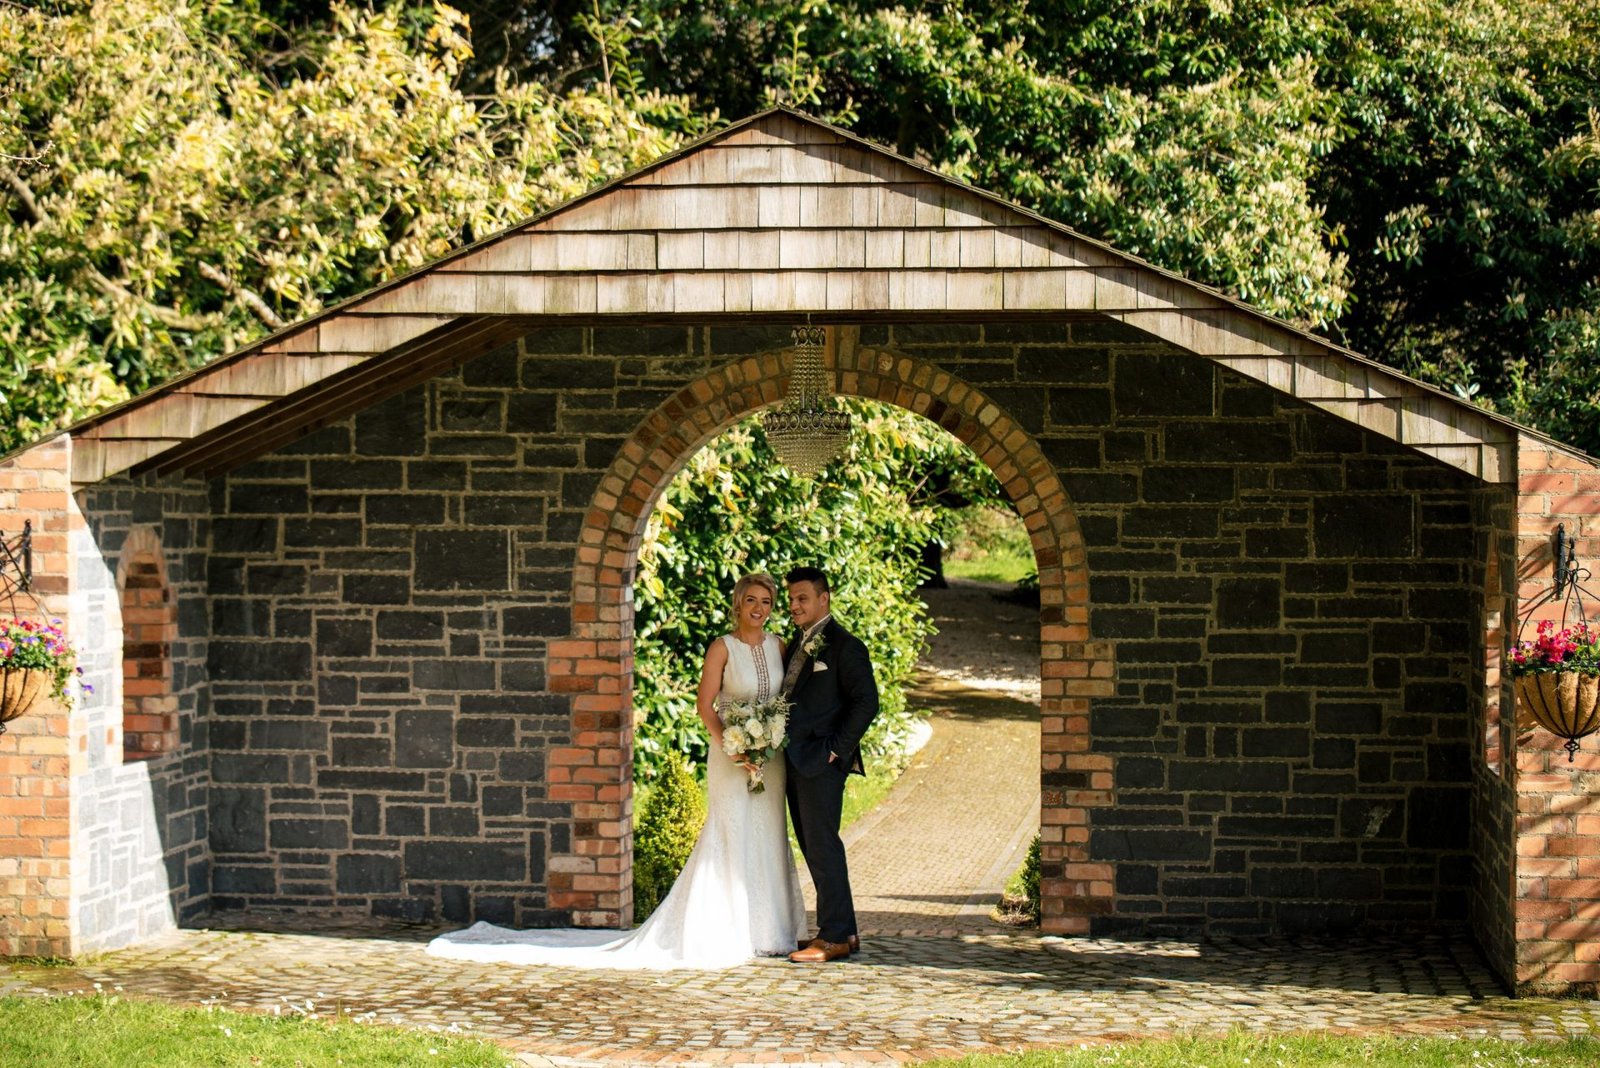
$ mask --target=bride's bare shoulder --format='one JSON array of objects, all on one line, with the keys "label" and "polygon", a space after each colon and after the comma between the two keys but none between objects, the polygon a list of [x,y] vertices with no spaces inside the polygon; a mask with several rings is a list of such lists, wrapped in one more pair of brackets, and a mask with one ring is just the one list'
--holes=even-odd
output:
[{"label": "bride's bare shoulder", "polygon": [[706,651],[707,662],[726,660],[728,653],[727,636],[721,636],[711,642]]}]

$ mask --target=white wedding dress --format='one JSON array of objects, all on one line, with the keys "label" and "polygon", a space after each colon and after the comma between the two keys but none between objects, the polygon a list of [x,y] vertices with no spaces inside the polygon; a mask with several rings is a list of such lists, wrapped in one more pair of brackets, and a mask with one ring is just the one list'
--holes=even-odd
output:
[{"label": "white wedding dress", "polygon": [[[591,929],[514,930],[480,922],[467,929],[437,937],[426,947],[430,955],[482,962],[627,969],[712,969],[736,966],[756,956],[793,952],[807,918],[787,833],[785,807],[785,762],[781,756],[763,766],[764,792],[751,794],[746,773],[721,752],[712,751],[707,764],[708,815],[698,840],[670,892],[644,924],[629,933]],[[718,702],[765,700],[780,687],[784,673],[778,637],[768,634],[759,653],[731,635],[723,637],[729,651]]]}]

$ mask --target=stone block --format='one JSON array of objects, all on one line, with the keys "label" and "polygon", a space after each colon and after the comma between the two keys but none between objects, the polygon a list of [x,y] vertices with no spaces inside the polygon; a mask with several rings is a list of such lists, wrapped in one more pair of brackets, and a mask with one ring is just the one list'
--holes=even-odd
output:
[{"label": "stone block", "polygon": [[1189,355],[1150,355],[1119,353],[1114,360],[1114,389],[1117,418],[1177,417],[1210,415],[1214,412],[1215,368],[1209,360]]},{"label": "stone block", "polygon": [[364,495],[364,515],[368,523],[378,525],[394,525],[411,527],[441,524],[445,520],[444,500],[442,496],[429,493],[380,494]]},{"label": "stone block", "polygon": [[518,345],[511,343],[477,357],[462,366],[460,373],[462,384],[469,387],[486,387],[508,390],[516,389],[519,385],[519,367],[522,360]]},{"label": "stone block", "polygon": [[272,895],[277,891],[277,873],[275,869],[265,866],[226,864],[216,864],[212,874],[212,891],[216,894]]},{"label": "stone block", "polygon": [[1283,422],[1193,421],[1173,421],[1163,428],[1163,454],[1168,461],[1183,463],[1229,463],[1259,465],[1284,464],[1294,459],[1292,438],[1289,426]]},{"label": "stone block", "polygon": [[477,808],[465,805],[453,805],[451,806],[431,806],[428,810],[428,835],[433,838],[450,837],[475,837],[481,833]]},{"label": "stone block", "polygon": [[546,502],[542,497],[505,495],[483,496],[471,495],[464,501],[464,523],[475,527],[490,526],[536,527],[543,524]]},{"label": "stone block", "polygon": [[1154,638],[1156,614],[1154,610],[1146,608],[1098,608],[1091,612],[1090,621],[1091,631],[1099,638],[1113,639],[1122,638]]},{"label": "stone block", "polygon": [[464,717],[455,722],[455,744],[469,748],[511,749],[515,744],[516,734],[514,723],[508,719],[485,717]]},{"label": "stone block", "polygon": [[1027,381],[1061,383],[1110,384],[1110,350],[1104,347],[1047,345],[1031,346],[1019,350],[1016,365],[1018,378]]},{"label": "stone block", "polygon": [[418,530],[415,539],[416,565],[414,577],[417,589],[432,591],[465,590],[505,590],[510,588],[508,534],[502,531],[458,530]]},{"label": "stone block", "polygon": [[365,657],[371,655],[373,626],[371,620],[366,618],[323,618],[315,621],[316,656],[321,657]]},{"label": "stone block", "polygon": [[486,691],[495,689],[495,666],[493,662],[482,660],[454,659],[418,659],[411,662],[412,679],[416,689],[446,691]]},{"label": "stone block", "polygon": [[255,514],[274,516],[308,513],[309,509],[309,489],[305,483],[265,483],[229,482],[228,487],[228,515],[233,516]]},{"label": "stone block", "polygon": [[524,884],[528,881],[528,857],[525,843],[509,841],[482,842],[478,841],[447,842],[420,841],[407,843],[404,849],[405,874],[408,879],[459,882],[488,882]]},{"label": "stone block", "polygon": [[1274,629],[1281,625],[1281,586],[1273,579],[1232,578],[1218,580],[1216,585],[1217,597],[1216,624],[1218,628],[1230,630]]},{"label": "stone block", "polygon": [[427,428],[425,395],[422,389],[414,389],[384,401],[356,415],[354,421],[355,452],[364,457],[402,457],[424,455],[427,447]]},{"label": "stone block", "polygon": [[454,761],[454,725],[452,712],[418,711],[397,711],[395,722],[395,766],[403,768],[442,768],[452,766]]},{"label": "stone block", "polygon": [[386,610],[378,612],[376,620],[376,633],[379,640],[414,643],[430,643],[442,641],[444,633],[444,612],[419,610],[413,611]]},{"label": "stone block", "polygon": [[337,891],[342,894],[397,894],[402,888],[403,875],[400,857],[380,854],[346,854],[338,857],[335,862]]},{"label": "stone block", "polygon": [[1213,846],[1210,831],[1175,829],[1148,830],[1126,829],[1101,829],[1090,832],[1089,854],[1096,861],[1141,861],[1148,863],[1167,861],[1202,861],[1209,858]]},{"label": "stone block", "polygon": [[1201,506],[1144,506],[1124,508],[1122,519],[1123,532],[1126,537],[1148,539],[1213,539],[1219,536],[1219,515],[1215,508]]},{"label": "stone block", "polygon": [[407,489],[441,491],[460,490],[467,487],[467,465],[462,461],[431,459],[426,461],[416,460],[407,462],[405,466],[405,484]]},{"label": "stone block", "polygon": [[1409,496],[1393,494],[1321,497],[1312,502],[1312,526],[1316,556],[1323,558],[1350,557],[1367,560],[1375,558],[1407,558],[1415,553],[1415,501]]},{"label": "stone block", "polygon": [[1303,757],[1309,755],[1311,746],[1310,730],[1304,728],[1262,727],[1247,729],[1241,732],[1241,755],[1245,757]]},{"label": "stone block", "polygon": [[1058,430],[1076,428],[1093,429],[1108,426],[1112,420],[1112,395],[1106,388],[1069,388],[1058,387],[1047,390],[1050,425]]},{"label": "stone block", "polygon": [[440,428],[445,431],[475,433],[503,431],[506,427],[505,398],[497,394],[445,399],[440,402]]},{"label": "stone block", "polygon": [[401,605],[409,602],[411,595],[411,581],[408,575],[370,574],[350,574],[342,576],[342,599],[350,605]]},{"label": "stone block", "polygon": [[1471,790],[1468,786],[1453,787],[1430,786],[1411,790],[1408,797],[1406,843],[1413,848],[1430,850],[1460,850],[1469,848],[1472,825]]},{"label": "stone block", "polygon": [[342,819],[322,819],[277,817],[269,820],[270,846],[275,850],[335,850],[347,848],[349,836],[348,824]]},{"label": "stone block", "polygon": [[285,549],[317,548],[326,547],[338,548],[360,546],[362,542],[363,529],[360,520],[352,518],[316,518],[312,519],[286,518],[283,523],[283,544]]},{"label": "stone block", "polygon": [[1226,760],[1174,760],[1168,768],[1168,780],[1170,788],[1177,791],[1202,791],[1224,793],[1280,793],[1288,789],[1289,773],[1287,766],[1277,762]]},{"label": "stone block", "polygon": [[208,841],[212,851],[219,854],[260,853],[266,849],[266,791],[262,789],[244,789],[213,785],[210,792]]},{"label": "stone block", "polygon": [[397,460],[355,459],[347,457],[335,460],[312,460],[310,466],[310,484],[320,491],[333,490],[398,490],[403,484],[404,466]]},{"label": "stone block", "polygon": [[1185,466],[1151,466],[1142,471],[1143,499],[1149,503],[1166,503],[1231,502],[1237,497],[1233,468],[1225,467]]}]

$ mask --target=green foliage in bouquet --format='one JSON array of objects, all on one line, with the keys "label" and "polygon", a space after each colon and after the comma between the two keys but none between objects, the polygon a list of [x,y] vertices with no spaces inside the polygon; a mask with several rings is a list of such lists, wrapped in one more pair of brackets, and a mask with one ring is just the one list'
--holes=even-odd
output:
[{"label": "green foliage in bouquet", "polygon": [[[667,753],[684,752],[703,763],[707,742],[694,703],[705,648],[731,627],[729,596],[738,576],[764,570],[780,580],[791,567],[809,563],[831,576],[834,614],[869,648],[881,696],[881,713],[863,743],[869,760],[893,746],[912,725],[903,690],[932,628],[916,590],[922,579],[921,547],[944,533],[951,513],[934,502],[934,494],[955,491],[970,500],[1003,499],[992,475],[969,449],[939,427],[902,409],[873,402],[847,400],[856,424],[846,453],[813,481],[796,476],[776,460],[755,417],[739,423],[702,449],[667,487],[648,521],[636,579],[635,770],[646,781],[658,774]],[[781,591],[772,628],[788,635],[786,601]]]},{"label": "green foliage in bouquet", "polygon": [[705,800],[694,774],[680,755],[670,754],[660,763],[660,773],[645,805],[636,822],[634,844],[634,920],[639,923],[650,914],[669,891],[688,858],[706,817]]}]

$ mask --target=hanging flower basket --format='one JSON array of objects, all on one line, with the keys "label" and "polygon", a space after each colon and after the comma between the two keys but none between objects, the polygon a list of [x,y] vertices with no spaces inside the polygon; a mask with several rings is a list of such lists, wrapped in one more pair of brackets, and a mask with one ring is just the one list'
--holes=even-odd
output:
[{"label": "hanging flower basket", "polygon": [[[15,618],[0,618],[0,732],[4,731],[4,724],[29,711],[41,697],[48,695],[58,699],[65,699],[69,683],[83,673],[76,665],[76,653],[65,637],[58,619],[46,624]],[[84,692],[92,692],[92,687],[79,683]]]},{"label": "hanging flower basket", "polygon": [[1549,620],[1540,622],[1536,640],[1518,642],[1512,653],[1512,673],[1520,711],[1539,726],[1564,740],[1570,763],[1579,747],[1578,740],[1600,730],[1600,630],[1591,629],[1585,621],[1557,632]]},{"label": "hanging flower basket", "polygon": [[51,679],[50,674],[44,670],[23,668],[13,669],[7,668],[0,672],[0,725],[17,718],[30,710],[38,699],[48,692]]}]

